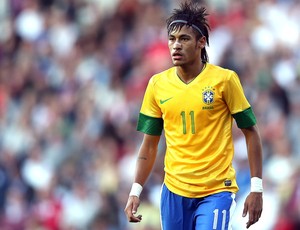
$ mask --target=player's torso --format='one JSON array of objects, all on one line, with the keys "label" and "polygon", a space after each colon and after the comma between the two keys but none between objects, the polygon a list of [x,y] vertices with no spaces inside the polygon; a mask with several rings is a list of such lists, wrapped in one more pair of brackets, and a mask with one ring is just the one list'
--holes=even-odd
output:
[{"label": "player's torso", "polygon": [[[165,163],[166,179],[165,181],[171,190],[176,193],[188,196],[202,196],[223,189],[225,180],[229,178],[232,182],[232,191],[235,191],[236,187],[234,180],[234,172],[230,166],[233,153],[231,146],[231,132],[232,118],[226,103],[223,98],[224,82],[226,72],[209,64],[206,67],[190,84],[185,84],[176,74],[175,68],[172,68],[161,75],[154,85],[155,102],[159,105],[164,123],[164,127],[167,144],[167,150]],[[205,187],[209,184],[211,184],[210,190]]]},{"label": "player's torso", "polygon": [[205,134],[212,131],[208,129],[219,123],[218,121],[224,116],[228,116],[228,109],[226,104],[222,97],[223,87],[223,76],[217,76],[218,72],[210,71],[211,67],[209,64],[193,81],[188,84],[184,83],[176,74],[175,67],[166,72],[155,85],[155,99],[161,110],[164,123],[164,128],[166,133],[172,139],[180,138],[179,139],[182,144],[183,139],[190,142],[191,145],[196,136]]}]

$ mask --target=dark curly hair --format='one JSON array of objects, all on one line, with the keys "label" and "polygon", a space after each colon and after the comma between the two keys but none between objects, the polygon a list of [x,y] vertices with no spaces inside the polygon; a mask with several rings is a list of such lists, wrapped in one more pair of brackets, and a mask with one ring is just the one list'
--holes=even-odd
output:
[{"label": "dark curly hair", "polygon": [[[191,26],[194,30],[196,34],[196,38],[197,40],[204,36],[206,37],[206,42],[208,46],[209,44],[209,34],[208,32],[210,29],[207,18],[208,14],[205,7],[201,6],[200,7],[197,3],[191,2],[185,2],[181,4],[179,9],[174,9],[173,13],[172,14],[167,20],[167,30],[169,35],[173,30],[180,29],[184,26]],[[204,47],[201,52],[201,56],[202,62],[208,62],[208,57],[206,49]]]}]

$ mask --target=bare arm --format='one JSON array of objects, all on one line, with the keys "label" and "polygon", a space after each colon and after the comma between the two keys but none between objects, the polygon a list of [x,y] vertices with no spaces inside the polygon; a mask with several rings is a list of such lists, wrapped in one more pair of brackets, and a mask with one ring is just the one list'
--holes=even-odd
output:
[{"label": "bare arm", "polygon": [[[251,177],[257,177],[262,179],[262,146],[260,137],[259,132],[257,126],[253,126],[245,129],[241,129],[245,137],[246,141],[248,154],[248,158],[250,169]],[[243,216],[246,216],[249,212],[249,219],[246,227],[249,228],[253,224],[257,222],[261,216],[263,203],[262,196],[262,192],[251,192],[247,197],[244,205]]]},{"label": "bare arm", "polygon": [[253,126],[245,129],[241,129],[246,139],[247,148],[248,154],[248,158],[250,169],[251,177],[257,177],[262,178],[262,146],[260,137],[259,132],[257,126]]},{"label": "bare arm", "polygon": [[156,136],[144,134],[144,138],[139,151],[136,167],[135,182],[141,184],[142,186],[144,185],[152,170],[156,158],[159,140],[160,140],[160,136]]},{"label": "bare arm", "polygon": [[[160,140],[160,136],[156,136],[150,135],[145,134],[143,140],[143,141],[139,150],[137,162],[136,167],[136,171],[135,178],[134,182],[139,184],[143,186],[148,178],[152,170],[156,158],[159,140]],[[142,217],[141,215],[137,216],[133,215],[137,212],[137,209],[140,203],[139,197],[135,196],[129,196],[127,203],[127,204],[124,211],[126,215],[129,222],[140,222]]]}]

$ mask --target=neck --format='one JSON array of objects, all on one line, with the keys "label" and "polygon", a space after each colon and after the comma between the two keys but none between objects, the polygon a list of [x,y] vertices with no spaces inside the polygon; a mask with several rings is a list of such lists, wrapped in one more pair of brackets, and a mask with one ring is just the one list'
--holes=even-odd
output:
[{"label": "neck", "polygon": [[206,64],[201,62],[201,64],[194,67],[188,66],[177,66],[176,68],[176,72],[178,76],[183,82],[188,83],[189,83],[195,79],[203,70]]}]

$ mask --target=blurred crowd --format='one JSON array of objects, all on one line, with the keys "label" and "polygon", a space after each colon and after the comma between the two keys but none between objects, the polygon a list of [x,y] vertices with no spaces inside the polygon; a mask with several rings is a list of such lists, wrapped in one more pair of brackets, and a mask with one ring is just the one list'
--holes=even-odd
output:
[{"label": "blurred crowd", "polygon": [[[128,224],[123,212],[134,175],[136,155],[143,136],[136,131],[136,122],[145,88],[150,77],[154,74],[171,66],[168,48],[165,20],[180,1],[160,0],[0,0],[0,230],[160,230],[159,208],[159,195],[163,176],[164,138],[162,138],[155,166],[141,196],[142,203],[138,211],[144,216],[140,224]],[[300,0],[208,0],[201,1],[208,9],[211,28],[208,52],[211,63],[232,69],[238,73],[247,96],[256,114],[263,142],[264,156],[264,210],[260,222],[250,228],[260,230],[300,230],[300,17]],[[241,132],[234,125],[235,153],[234,163],[240,190],[237,196],[237,204],[233,225],[236,230],[245,229],[246,218],[242,218],[243,201],[249,190],[250,177],[245,142]]]}]

